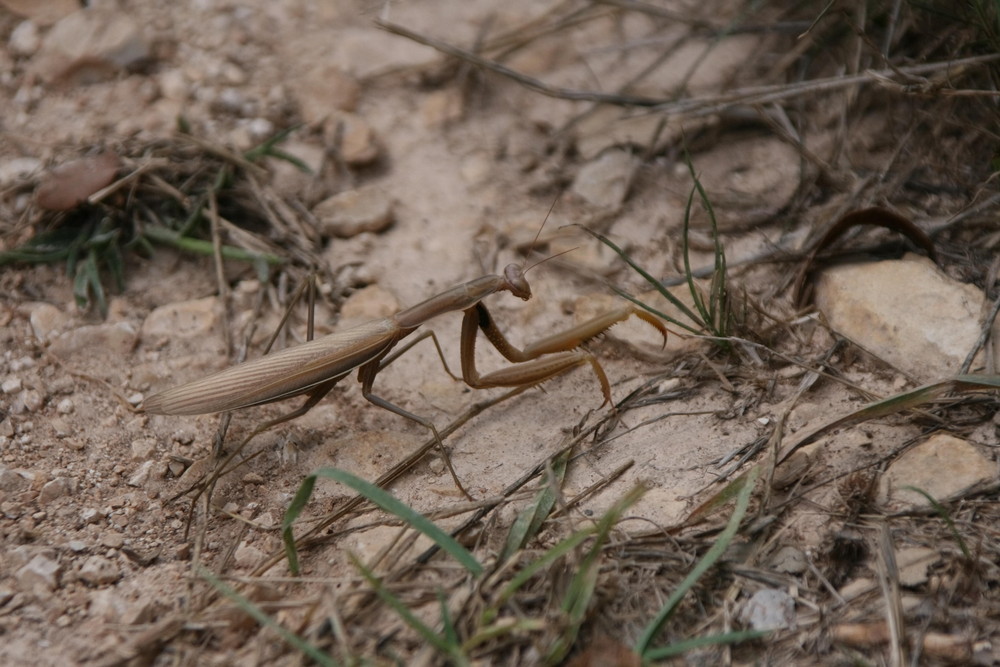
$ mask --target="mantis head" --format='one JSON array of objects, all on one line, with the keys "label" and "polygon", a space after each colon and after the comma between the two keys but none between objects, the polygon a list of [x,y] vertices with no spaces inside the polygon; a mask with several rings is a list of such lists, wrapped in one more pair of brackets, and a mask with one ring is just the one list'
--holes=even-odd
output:
[{"label": "mantis head", "polygon": [[515,263],[511,263],[506,266],[503,273],[506,287],[513,295],[525,300],[529,300],[532,296],[530,287],[525,277],[521,266]]}]

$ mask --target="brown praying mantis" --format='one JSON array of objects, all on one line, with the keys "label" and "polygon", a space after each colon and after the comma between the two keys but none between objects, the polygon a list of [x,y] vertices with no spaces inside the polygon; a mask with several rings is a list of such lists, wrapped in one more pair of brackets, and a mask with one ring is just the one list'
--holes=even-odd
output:
[{"label": "brown praying mantis", "polygon": [[[153,414],[188,415],[224,412],[306,395],[307,399],[297,410],[257,427],[239,448],[262,431],[305,414],[333,389],[334,385],[356,369],[365,400],[428,428],[444,452],[435,424],[373,393],[374,381],[379,372],[423,337],[431,336],[447,372],[452,376],[433,332],[425,332],[390,356],[394,346],[434,318],[447,312],[464,311],[460,350],[462,380],[472,388],[507,387],[526,388],[543,382],[584,364],[590,364],[600,383],[605,405],[611,402],[610,382],[594,354],[579,347],[633,314],[658,330],[666,342],[667,328],[654,316],[629,304],[520,349],[511,344],[497,326],[482,300],[495,293],[506,291],[524,300],[531,299],[532,292],[520,264],[509,264],[501,275],[487,275],[461,284],[389,317],[378,319],[246,362],[148,397],[140,409]],[[514,365],[482,375],[475,366],[475,348],[480,329],[495,348]]]}]

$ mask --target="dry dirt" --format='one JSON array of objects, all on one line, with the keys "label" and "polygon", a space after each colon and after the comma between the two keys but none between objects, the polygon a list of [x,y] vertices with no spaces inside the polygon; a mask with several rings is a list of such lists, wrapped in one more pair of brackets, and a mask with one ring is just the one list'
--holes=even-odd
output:
[{"label": "dry dirt", "polygon": [[[941,181],[956,165],[942,158],[921,173],[940,188],[908,191],[892,179],[935,150],[917,100],[883,102],[866,86],[805,108],[808,121],[767,103],[674,118],[656,135],[656,115],[630,111],[549,97],[466,63],[447,69],[438,53],[372,26],[382,4],[359,2],[138,2],[96,3],[135,21],[151,50],[142,66],[89,79],[48,80],[34,69],[40,54],[2,54],[0,160],[30,157],[57,164],[99,146],[125,154],[142,143],[171,136],[179,113],[196,136],[242,151],[274,132],[297,126],[282,148],[315,165],[337,140],[338,121],[365,124],[372,132],[374,157],[346,164],[329,158],[319,178],[302,176],[278,160],[268,161],[270,190],[307,206],[353,186],[376,185],[394,220],[387,230],[325,240],[314,247],[333,275],[316,321],[320,334],[385,315],[522,258],[550,208],[541,253],[574,250],[529,272],[534,296],[527,304],[501,293],[486,300],[499,325],[519,345],[572,326],[615,304],[605,279],[636,293],[648,288],[608,250],[567,224],[580,223],[607,233],[655,276],[680,276],[680,230],[691,182],[680,156],[681,129],[719,218],[735,291],[746,292],[753,338],[798,357],[819,361],[835,337],[811,318],[797,319],[788,294],[790,263],[741,261],[770,253],[799,252],[815,229],[854,207],[891,204],[921,220],[944,220],[984,197],[970,189],[989,150],[980,144],[963,176]],[[282,547],[277,526],[304,477],[322,466],[336,466],[373,480],[427,439],[426,429],[366,403],[351,375],[310,413],[253,440],[260,456],[219,482],[211,517],[198,513],[188,535],[189,499],[170,500],[210,465],[219,416],[146,415],[130,409],[146,396],[230,365],[258,295],[266,297],[250,357],[280,316],[276,287],[259,282],[245,265],[229,270],[230,298],[219,299],[213,260],[160,247],[151,260],[128,256],[125,290],[112,296],[107,317],[76,307],[64,265],[3,267],[0,297],[0,416],[2,575],[0,582],[0,662],[7,664],[109,664],[120,661],[190,664],[270,663],[286,650],[274,635],[229,617],[197,615],[211,590],[193,571],[195,563],[237,581]],[[638,481],[650,489],[629,514],[644,529],[677,525],[715,489],[726,456],[771,435],[776,423],[789,435],[864,405],[866,395],[837,382],[821,382],[800,398],[801,367],[746,346],[737,359],[713,352],[711,344],[673,336],[663,350],[652,327],[632,322],[594,344],[617,401],[651,380],[649,405],[631,409],[574,459],[562,492],[572,498],[630,462],[622,477],[575,509],[581,517],[599,515]],[[635,86],[635,94],[662,95],[684,82],[688,98],[764,83],[803,42],[786,30],[735,33],[706,54],[705,29],[607,5],[607,17],[539,40],[505,61],[510,67],[565,89],[613,91],[675,39],[674,63]],[[492,498],[584,427],[608,415],[596,377],[585,366],[489,409],[446,438],[455,472],[475,498]],[[377,376],[378,393],[442,428],[482,396],[446,375],[431,344],[422,342]],[[465,49],[543,13],[536,2],[441,2],[392,4],[390,20]],[[834,442],[810,478],[826,479],[879,462],[926,427],[907,420],[871,424]],[[378,522],[304,554],[304,575],[327,593],[355,586],[349,552],[370,559],[396,535]],[[390,487],[396,497],[425,513],[464,503],[441,459],[434,453]],[[820,554],[844,489],[831,485],[768,543]],[[848,346],[833,352],[833,373],[877,396],[912,386],[904,375]],[[431,320],[451,369],[459,369],[460,312]],[[234,442],[261,420],[291,409],[281,404],[235,413],[228,437]],[[309,590],[287,593],[284,562],[272,567],[257,599],[310,598]],[[693,232],[695,268],[712,265],[711,236],[699,210]],[[31,209],[30,197],[5,203],[6,250]],[[345,499],[345,489],[320,482],[309,515],[318,516]],[[823,638],[796,657],[834,663],[849,656]],[[663,7],[723,24],[736,17],[670,2]],[[995,448],[997,431],[988,421],[975,431],[975,442]],[[0,8],[3,43],[23,20]],[[504,363],[481,342],[480,367],[498,369]],[[949,156],[973,142],[948,127]],[[508,506],[493,519],[506,526],[516,510]],[[587,186],[588,169],[613,183]],[[353,108],[324,119],[324,104]],[[873,641],[860,655],[882,655],[883,645]],[[304,336],[297,317],[289,337]],[[783,19],[764,13],[754,24]]]}]

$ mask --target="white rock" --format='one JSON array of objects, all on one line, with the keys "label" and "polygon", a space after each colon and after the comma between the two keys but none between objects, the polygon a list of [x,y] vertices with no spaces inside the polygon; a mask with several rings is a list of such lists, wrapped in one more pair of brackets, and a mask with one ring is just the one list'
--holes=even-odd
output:
[{"label": "white rock", "polygon": [[794,599],[784,591],[777,589],[763,589],[753,594],[744,607],[741,614],[741,618],[752,630],[769,630],[794,628],[796,624],[795,607]]},{"label": "white rock", "polygon": [[243,541],[237,547],[234,554],[234,560],[239,567],[250,568],[260,564],[265,559],[266,555],[263,551],[258,548]]},{"label": "white rock", "polygon": [[387,193],[377,186],[368,186],[342,192],[321,202],[314,207],[313,213],[318,219],[320,233],[324,236],[333,236],[348,238],[364,232],[378,233],[393,223],[393,204]]},{"label": "white rock", "polygon": [[39,493],[38,500],[40,506],[62,497],[76,494],[78,488],[78,484],[75,478],[69,477],[58,477],[44,484]]},{"label": "white rock", "polygon": [[30,561],[17,571],[16,575],[18,582],[23,589],[41,593],[54,591],[58,587],[61,567],[57,561],[42,554],[37,554]]},{"label": "white rock", "polygon": [[28,389],[19,394],[13,405],[11,407],[11,411],[16,414],[22,414],[25,412],[37,412],[42,406],[44,402],[44,397],[41,392],[35,389]]},{"label": "white rock", "polygon": [[4,467],[0,467],[0,491],[11,493],[27,489],[30,483],[24,476],[15,471]]},{"label": "white rock", "polygon": [[42,26],[50,25],[61,18],[80,9],[79,0],[0,0],[0,4],[13,13],[29,19]]},{"label": "white rock", "polygon": [[246,130],[253,139],[257,141],[262,141],[273,136],[276,131],[274,123],[266,118],[261,117],[257,117],[247,121],[246,126]]},{"label": "white rock", "polygon": [[112,561],[101,556],[94,555],[88,558],[83,564],[80,569],[79,574],[80,579],[86,583],[93,586],[99,586],[113,583],[119,579],[121,575],[119,567]]},{"label": "white rock", "polygon": [[0,391],[8,395],[15,394],[21,391],[23,386],[22,381],[19,377],[11,377],[4,380],[0,386]]},{"label": "white rock", "polygon": [[95,77],[102,78],[115,69],[130,67],[149,56],[149,46],[142,35],[140,27],[124,12],[115,10],[94,8],[75,12],[58,21],[45,37],[33,63],[32,71],[48,82],[68,76],[90,78]]},{"label": "white rock", "polygon": [[24,21],[17,25],[11,33],[8,45],[11,53],[21,56],[29,56],[35,53],[38,49],[41,43],[41,38],[38,30],[38,26],[32,21]]},{"label": "white rock", "polygon": [[143,462],[129,478],[127,484],[134,487],[141,487],[146,483],[155,464],[154,460],[148,460]]},{"label": "white rock", "polygon": [[984,456],[970,443],[945,433],[937,433],[904,453],[892,463],[880,481],[879,501],[892,510],[928,507],[930,503],[923,495],[903,487],[914,487],[922,490],[939,502],[952,498],[977,484],[988,482],[996,477],[997,467],[995,463]]},{"label": "white rock", "polygon": [[801,574],[807,569],[808,563],[805,554],[799,549],[790,545],[785,545],[771,559],[770,566],[777,572],[792,574]]},{"label": "white rock", "polygon": [[[956,282],[944,274],[927,258],[909,254],[904,259],[838,266],[823,271],[816,284],[815,302],[834,330],[896,367],[921,381],[928,382],[956,374],[980,332],[980,311],[985,297],[976,286]],[[999,323],[994,329],[994,340],[1000,335]]]},{"label": "white rock", "polygon": [[131,442],[132,460],[142,460],[149,459],[153,454],[156,448],[157,442],[155,438],[141,438]]},{"label": "white rock", "polygon": [[896,563],[899,573],[899,583],[904,586],[913,587],[927,583],[929,567],[942,558],[939,550],[926,547],[913,547],[898,550],[895,556]]},{"label": "white rock", "polygon": [[33,333],[39,341],[47,342],[63,330],[69,321],[69,316],[56,306],[46,303],[31,304],[29,319]]},{"label": "white rock", "polygon": [[14,372],[18,372],[22,370],[35,367],[36,363],[30,356],[24,356],[10,362],[10,369]]},{"label": "white rock", "polygon": [[321,123],[337,111],[353,111],[357,106],[361,91],[359,82],[334,64],[320,62],[300,76],[291,80],[292,92],[298,104],[301,116],[308,126]]},{"label": "white rock", "polygon": [[600,156],[584,165],[579,171],[572,185],[572,192],[595,206],[610,209],[617,209],[625,200],[635,170],[640,162],[629,150],[613,149],[603,152]]},{"label": "white rock", "polygon": [[219,324],[220,303],[216,297],[207,297],[201,299],[172,303],[155,309],[147,317],[142,326],[141,333],[144,342],[159,337],[196,339],[212,335]]},{"label": "white rock", "polygon": [[89,616],[111,623],[118,623],[129,608],[129,604],[115,593],[115,588],[107,588],[93,591],[89,603],[87,611]]},{"label": "white rock", "polygon": [[30,176],[41,171],[44,167],[44,163],[40,159],[32,157],[20,157],[0,161],[0,186],[5,188]]},{"label": "white rock", "polygon": [[158,75],[158,82],[160,90],[163,96],[168,99],[180,102],[186,102],[190,92],[188,80],[180,69],[169,69],[162,72]]},{"label": "white rock", "polygon": [[52,342],[48,350],[61,359],[71,359],[85,354],[92,363],[95,358],[113,359],[118,363],[129,355],[135,346],[137,335],[134,327],[129,322],[83,326],[66,332],[55,338]]}]

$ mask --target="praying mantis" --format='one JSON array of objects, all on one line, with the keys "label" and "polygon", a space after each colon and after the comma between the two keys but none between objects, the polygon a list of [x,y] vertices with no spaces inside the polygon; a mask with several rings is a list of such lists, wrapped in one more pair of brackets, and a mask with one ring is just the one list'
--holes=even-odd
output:
[{"label": "praying mantis", "polygon": [[[588,363],[599,381],[605,405],[611,403],[610,383],[595,355],[579,346],[608,330],[612,326],[634,315],[658,330],[666,342],[667,329],[655,316],[628,304],[520,349],[511,344],[496,324],[482,300],[498,292],[508,292],[525,301],[533,296],[521,266],[512,262],[501,275],[487,275],[465,282],[389,317],[377,319],[285,349],[156,394],[146,399],[140,409],[148,413],[171,415],[191,415],[230,411],[304,395],[308,398],[293,412],[259,426],[243,441],[244,445],[260,432],[305,414],[330,392],[336,383],[357,369],[363,397],[375,405],[427,427],[440,445],[441,439],[433,423],[373,393],[374,382],[379,372],[423,337],[432,337],[447,371],[451,375],[434,333],[425,332],[392,355],[393,348],[429,321],[448,312],[463,311],[460,350],[462,381],[474,388],[533,386]],[[480,375],[475,363],[475,348],[479,330],[513,366]]]}]

